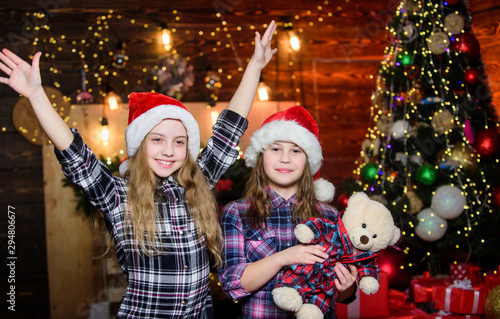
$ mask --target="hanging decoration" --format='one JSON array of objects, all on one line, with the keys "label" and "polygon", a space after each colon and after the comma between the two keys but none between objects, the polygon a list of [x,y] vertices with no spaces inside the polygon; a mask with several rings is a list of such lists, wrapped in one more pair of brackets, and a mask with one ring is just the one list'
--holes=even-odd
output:
[{"label": "hanging decoration", "polygon": [[379,170],[377,164],[372,162],[370,162],[363,166],[361,170],[361,175],[362,179],[368,183],[372,183],[377,179]]},{"label": "hanging decoration", "polygon": [[453,219],[458,217],[464,211],[466,204],[466,199],[462,192],[459,188],[449,185],[445,185],[439,187],[432,198],[431,209],[438,215],[442,218],[447,219]]},{"label": "hanging decoration", "polygon": [[81,92],[77,94],[76,99],[76,103],[79,104],[88,104],[92,103],[94,99],[92,94],[91,93],[87,91],[86,86],[87,81],[86,78],[86,74],[85,69],[82,69],[81,73],[82,81],[82,88]]},{"label": "hanging decoration", "polygon": [[484,314],[486,319],[493,319],[500,318],[500,286],[495,286],[486,296],[486,298],[484,304]]},{"label": "hanging decoration", "polygon": [[448,224],[446,220],[437,215],[431,208],[426,208],[418,213],[417,216],[418,223],[415,229],[415,233],[423,240],[429,242],[433,242],[437,241],[442,238],[445,234],[448,228]]},{"label": "hanging decoration", "polygon": [[410,128],[410,124],[407,121],[403,120],[399,120],[395,122],[394,123],[391,129],[391,135],[394,139],[399,140],[404,138],[408,133]]},{"label": "hanging decoration", "polygon": [[437,112],[436,112],[432,118],[431,123],[431,124],[434,129],[438,134],[442,134],[449,131],[453,129],[454,125],[454,121],[452,113],[448,110],[446,109],[444,110],[442,109]]},{"label": "hanging decoration", "polygon": [[186,58],[184,58],[179,54],[168,54],[160,58],[158,65],[158,69],[156,70],[157,82],[160,87],[160,92],[177,99],[181,100],[183,95],[193,86],[195,79],[193,71],[193,65],[190,64]]},{"label": "hanging decoration", "polygon": [[416,180],[422,184],[423,185],[428,186],[433,185],[437,178],[437,172],[436,167],[430,164],[424,164],[417,169],[416,174]]},{"label": "hanging decoration", "polygon": [[408,206],[406,210],[406,213],[410,215],[414,215],[422,210],[423,206],[423,202],[414,191],[410,191],[405,194],[404,198],[407,200],[408,204],[407,203]]},{"label": "hanging decoration", "polygon": [[450,44],[450,40],[448,36],[445,32],[436,32],[427,39],[427,44],[430,51],[434,54],[439,55],[444,53],[448,48]]},{"label": "hanging decoration", "polygon": [[464,29],[465,24],[465,20],[461,15],[454,13],[449,13],[445,18],[444,24],[445,28],[446,31],[452,34],[457,34],[461,33]]},{"label": "hanging decoration", "polygon": [[493,128],[489,128],[487,129],[483,129],[476,133],[475,137],[475,141],[473,147],[483,160],[488,161],[499,158],[500,152],[500,134],[497,129]]},{"label": "hanging decoration", "polygon": [[129,58],[127,54],[126,53],[126,45],[125,43],[120,41],[117,45],[117,49],[113,56],[112,66],[117,69],[124,69],[127,65]]},{"label": "hanging decoration", "polygon": [[210,70],[208,70],[204,79],[205,84],[206,88],[213,92],[217,94],[219,89],[222,87],[221,80],[219,75],[216,71]]}]

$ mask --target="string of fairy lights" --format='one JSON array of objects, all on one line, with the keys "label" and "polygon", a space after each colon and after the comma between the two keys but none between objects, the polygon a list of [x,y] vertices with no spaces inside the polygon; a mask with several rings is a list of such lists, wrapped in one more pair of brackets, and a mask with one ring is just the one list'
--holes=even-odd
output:
[{"label": "string of fairy lights", "polygon": [[[415,193],[431,185],[438,171],[448,171],[450,189],[458,189],[457,200],[464,199],[462,210],[467,222],[455,232],[466,239],[455,245],[455,249],[472,249],[464,246],[482,214],[493,214],[493,209],[489,197],[491,189],[483,170],[481,154],[474,152],[469,120],[460,113],[460,104],[473,103],[474,99],[467,89],[470,84],[466,75],[473,69],[467,60],[463,63],[453,63],[471,47],[460,50],[450,47],[463,40],[462,36],[468,32],[464,24],[471,20],[470,12],[465,18],[461,12],[444,13],[442,3],[425,0],[402,1],[394,17],[401,24],[388,26],[387,30],[392,37],[392,45],[386,48],[376,81],[376,88],[371,98],[372,104],[370,111],[371,124],[366,135],[367,139],[360,154],[366,161],[356,161],[357,168],[352,172],[358,177],[357,182],[364,191],[386,197],[387,191],[396,183],[404,180],[403,190],[401,198],[393,198],[386,205],[395,209],[400,206],[405,215],[416,215],[419,223],[409,219],[402,229],[402,235],[411,238],[419,237],[428,242],[438,241],[445,234],[449,220],[456,218],[441,218],[430,209],[427,217],[422,214],[427,209]],[[431,139],[425,142],[430,147],[442,142],[446,146],[435,164],[424,164],[422,152],[408,153],[408,141],[415,136],[417,129],[411,127],[410,121],[415,118],[432,126],[435,132]],[[403,165],[401,172],[386,169],[389,159],[385,156],[398,141],[404,145],[401,157],[421,165],[417,171],[410,172],[407,165]],[[395,90],[388,77],[394,78],[396,68],[403,69],[405,90]],[[447,75],[457,67],[466,79],[454,88]],[[430,245],[423,258],[416,262],[412,261],[400,268],[416,266],[432,254]],[[420,111],[428,105],[439,105],[438,110],[431,114]],[[425,98],[416,78],[429,84],[426,92],[429,96]],[[481,177],[479,182],[471,178],[469,173],[478,169]],[[461,134],[461,141],[451,142],[452,131]],[[479,242],[485,243],[487,235],[475,232],[474,236],[483,236]],[[402,248],[407,255],[412,253],[409,244]],[[488,128],[491,122],[484,118],[484,127]],[[402,198],[406,198],[410,204],[401,205]],[[425,183],[414,183],[414,177]],[[437,198],[438,189],[431,194]],[[370,161],[371,156],[379,160]],[[420,231],[417,227],[427,227]]]},{"label": "string of fairy lights", "polygon": [[[167,53],[171,56],[177,57],[182,48],[176,47],[175,38],[195,33],[201,37],[206,37],[215,44],[211,47],[200,48],[198,56],[207,56],[220,53],[224,50],[231,50],[238,65],[236,70],[228,69],[218,66],[213,70],[215,75],[210,78],[212,91],[210,98],[214,103],[218,101],[217,89],[234,79],[237,74],[243,72],[244,66],[237,50],[247,44],[243,41],[236,43],[234,34],[247,30],[259,30],[268,25],[261,26],[241,24],[237,21],[229,21],[232,17],[226,17],[214,7],[214,16],[221,24],[207,30],[195,30],[188,28],[178,28],[186,13],[176,10],[169,11],[169,25],[142,17],[130,17],[122,13],[111,10],[104,14],[97,15],[83,32],[80,40],[69,40],[67,34],[54,34],[50,24],[51,20],[45,11],[25,12],[26,21],[32,21],[24,26],[25,32],[32,34],[33,53],[41,50],[45,62],[49,64],[48,70],[52,76],[50,85],[57,89],[61,88],[60,78],[61,70],[58,62],[61,54],[74,55],[81,61],[82,75],[82,88],[71,94],[64,96],[64,100],[73,108],[78,104],[85,104],[104,100],[112,89],[109,85],[110,82],[117,82],[121,89],[130,92],[135,86],[144,87],[154,92],[156,88],[147,83],[159,81],[159,75],[166,65],[139,66],[129,62],[126,52],[126,44],[121,42],[113,28],[113,24],[129,21],[130,27],[143,29],[145,33],[159,33],[158,40],[166,32],[172,38]],[[305,35],[304,31],[318,23],[325,23],[331,17],[343,11],[343,7],[328,0],[311,3],[311,9],[283,17],[283,21],[277,21],[278,27],[286,31],[287,36],[298,33],[298,40]],[[288,70],[290,77],[290,87],[297,105],[303,104],[300,97],[303,89],[300,79],[302,70],[298,69],[300,56],[296,52],[301,50],[291,46],[286,49],[288,57]],[[54,108],[62,115],[62,108],[68,107],[54,104]],[[65,112],[65,121],[71,125],[76,126]],[[188,63],[196,56],[181,57]],[[20,133],[29,133],[27,128],[19,128]],[[343,0],[344,5],[349,5],[350,0]],[[136,80],[131,79],[130,73],[136,76]],[[119,47],[113,47],[114,42],[118,42]],[[214,105],[207,105],[208,109]]]}]

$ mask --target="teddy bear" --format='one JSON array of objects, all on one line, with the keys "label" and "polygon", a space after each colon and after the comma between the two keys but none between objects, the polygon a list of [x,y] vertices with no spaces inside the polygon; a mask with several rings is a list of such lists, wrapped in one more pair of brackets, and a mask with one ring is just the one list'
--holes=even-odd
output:
[{"label": "teddy bear", "polygon": [[356,265],[358,272],[359,288],[366,294],[375,294],[379,288],[379,269],[375,260],[379,252],[389,246],[396,244],[400,237],[401,233],[399,228],[395,226],[391,213],[382,203],[371,199],[363,192],[357,192],[349,198],[346,208],[335,222],[322,218],[311,218],[301,222],[294,228],[294,233],[299,242],[306,244],[319,244],[326,248],[326,252],[329,256],[323,263],[307,264],[296,264],[285,268],[282,279],[272,291],[273,298],[276,305],[286,311],[294,312],[296,317],[300,319],[311,319],[322,318],[327,311],[335,311],[338,292],[334,281],[336,277],[333,267],[337,261],[345,265],[351,263]]}]

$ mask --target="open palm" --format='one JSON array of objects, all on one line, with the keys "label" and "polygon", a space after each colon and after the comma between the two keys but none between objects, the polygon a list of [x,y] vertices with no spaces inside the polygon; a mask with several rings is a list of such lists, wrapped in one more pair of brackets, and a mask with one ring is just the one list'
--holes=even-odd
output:
[{"label": "open palm", "polygon": [[39,69],[39,62],[41,53],[37,52],[33,58],[33,62],[31,66],[12,52],[4,48],[0,54],[0,69],[9,77],[0,77],[0,82],[8,85],[16,91],[28,98],[38,89],[41,87],[41,81]]},{"label": "open palm", "polygon": [[277,27],[275,21],[272,21],[261,38],[260,34],[256,31],[255,42],[255,46],[254,59],[261,64],[261,67],[264,68],[268,64],[272,57],[277,51],[277,49],[271,49],[271,41]]}]

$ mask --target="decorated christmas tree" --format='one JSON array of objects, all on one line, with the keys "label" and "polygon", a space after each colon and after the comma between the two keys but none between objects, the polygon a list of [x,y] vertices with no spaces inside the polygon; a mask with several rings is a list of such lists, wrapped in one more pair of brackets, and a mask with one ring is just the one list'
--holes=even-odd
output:
[{"label": "decorated christmas tree", "polygon": [[500,137],[497,117],[480,52],[479,44],[474,34],[470,10],[466,0],[404,0],[387,28],[392,36],[377,76],[377,84],[372,96],[371,120],[354,176],[344,182],[345,194],[339,198],[339,206],[345,205],[348,195],[357,191],[363,191],[382,202],[390,209],[397,224],[402,229],[403,239],[398,245],[406,255],[407,263],[404,267],[419,267],[432,272],[441,271],[448,263],[469,261],[484,268],[497,268],[500,254],[498,231],[500,215],[500,174],[499,163]]}]

